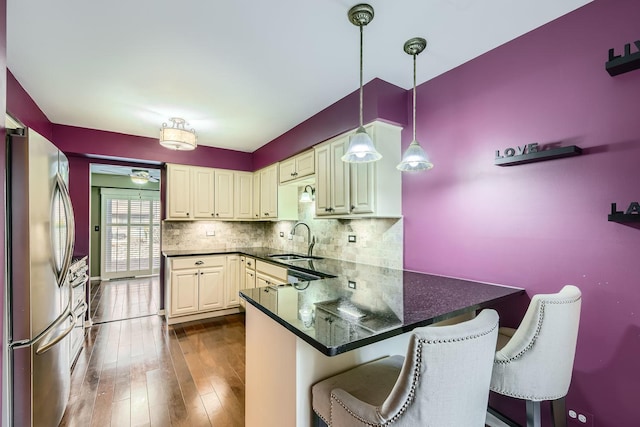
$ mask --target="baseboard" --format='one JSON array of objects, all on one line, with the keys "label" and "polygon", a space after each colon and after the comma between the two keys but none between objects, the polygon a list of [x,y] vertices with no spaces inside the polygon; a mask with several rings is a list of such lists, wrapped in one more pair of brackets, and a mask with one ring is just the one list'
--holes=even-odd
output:
[{"label": "baseboard", "polygon": [[165,318],[168,325],[198,320],[223,316],[231,314],[237,314],[241,312],[237,306],[236,308],[232,308],[202,313],[174,317],[170,317],[165,313]]}]

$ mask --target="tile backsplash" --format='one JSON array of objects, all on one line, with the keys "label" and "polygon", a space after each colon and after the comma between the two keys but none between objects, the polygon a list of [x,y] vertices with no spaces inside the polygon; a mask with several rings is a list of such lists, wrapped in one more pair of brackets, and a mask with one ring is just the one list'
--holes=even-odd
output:
[{"label": "tile backsplash", "polygon": [[[315,203],[299,203],[299,221],[307,223],[316,239],[313,254],[321,257],[334,258],[366,264],[399,269],[403,268],[403,219],[314,219]],[[289,253],[306,253],[308,248],[307,231],[304,226],[299,226],[291,241],[288,236],[294,225],[295,221],[253,222],[207,221],[164,221],[162,228],[162,246],[163,250],[208,249],[214,250],[241,247],[269,247]],[[356,237],[356,243],[349,242],[350,234]],[[213,236],[206,234],[214,232]],[[285,237],[280,237],[281,231]]]}]

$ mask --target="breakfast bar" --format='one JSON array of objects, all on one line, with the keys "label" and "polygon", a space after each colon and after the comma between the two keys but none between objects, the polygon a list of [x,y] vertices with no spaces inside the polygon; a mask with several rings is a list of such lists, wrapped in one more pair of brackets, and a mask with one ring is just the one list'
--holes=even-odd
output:
[{"label": "breakfast bar", "polygon": [[360,364],[389,355],[405,353],[411,331],[417,327],[447,323],[471,317],[478,311],[524,293],[524,289],[400,270],[391,269],[331,259],[277,261],[300,272],[325,276],[317,280],[300,280],[284,285],[277,285],[241,290],[241,296],[246,302],[246,385],[245,410],[247,426],[307,426],[312,424],[311,387],[317,381]]}]

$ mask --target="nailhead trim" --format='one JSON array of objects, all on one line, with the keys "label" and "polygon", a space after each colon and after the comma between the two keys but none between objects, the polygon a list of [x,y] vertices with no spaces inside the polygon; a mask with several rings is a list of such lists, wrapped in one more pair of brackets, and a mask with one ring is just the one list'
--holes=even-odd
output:
[{"label": "nailhead trim", "polygon": [[[536,331],[532,339],[524,349],[512,357],[505,360],[494,360],[494,364],[505,365],[510,363],[519,359],[533,347],[538,338],[542,325],[544,317],[545,307],[546,304],[572,304],[580,300],[582,296],[578,296],[573,298],[560,300],[546,300],[541,301],[541,308],[540,306],[538,321],[536,327]],[[492,388],[492,391],[505,395],[526,400],[531,400],[536,399],[536,401],[549,400],[555,400],[564,396],[555,395],[542,397],[536,396],[518,394],[504,389],[496,389]]]},{"label": "nailhead trim", "polygon": [[[425,344],[440,344],[465,341],[475,339],[490,334],[499,326],[497,322],[493,327],[486,331],[469,336],[445,339],[430,340],[422,339],[418,339],[418,344],[415,357],[415,363],[413,369],[413,375],[412,384],[408,395],[400,410],[394,416],[384,423],[377,423],[373,424],[351,411],[349,407],[332,392],[331,393],[330,405],[331,417],[333,420],[333,403],[335,399],[350,415],[368,427],[386,427],[399,420],[409,407],[415,397],[416,388],[421,376],[422,364],[422,346]],[[380,417],[380,407],[376,407],[376,412]]]}]

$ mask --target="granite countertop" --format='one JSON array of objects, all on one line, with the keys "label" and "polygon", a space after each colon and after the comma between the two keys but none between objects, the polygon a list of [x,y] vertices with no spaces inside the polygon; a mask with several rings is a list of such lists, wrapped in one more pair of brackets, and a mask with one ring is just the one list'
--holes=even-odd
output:
[{"label": "granite countertop", "polygon": [[[268,289],[260,288],[242,290],[241,295],[245,300],[302,339],[326,355],[333,356],[427,325],[475,310],[491,306],[505,299],[524,293],[524,289],[407,271],[373,266],[328,258],[291,261],[273,260],[267,255],[284,252],[276,248],[230,248],[217,250],[163,251],[166,257],[240,253],[286,267],[336,277],[297,283]],[[312,312],[312,319],[305,324],[301,319],[300,310]]]}]

